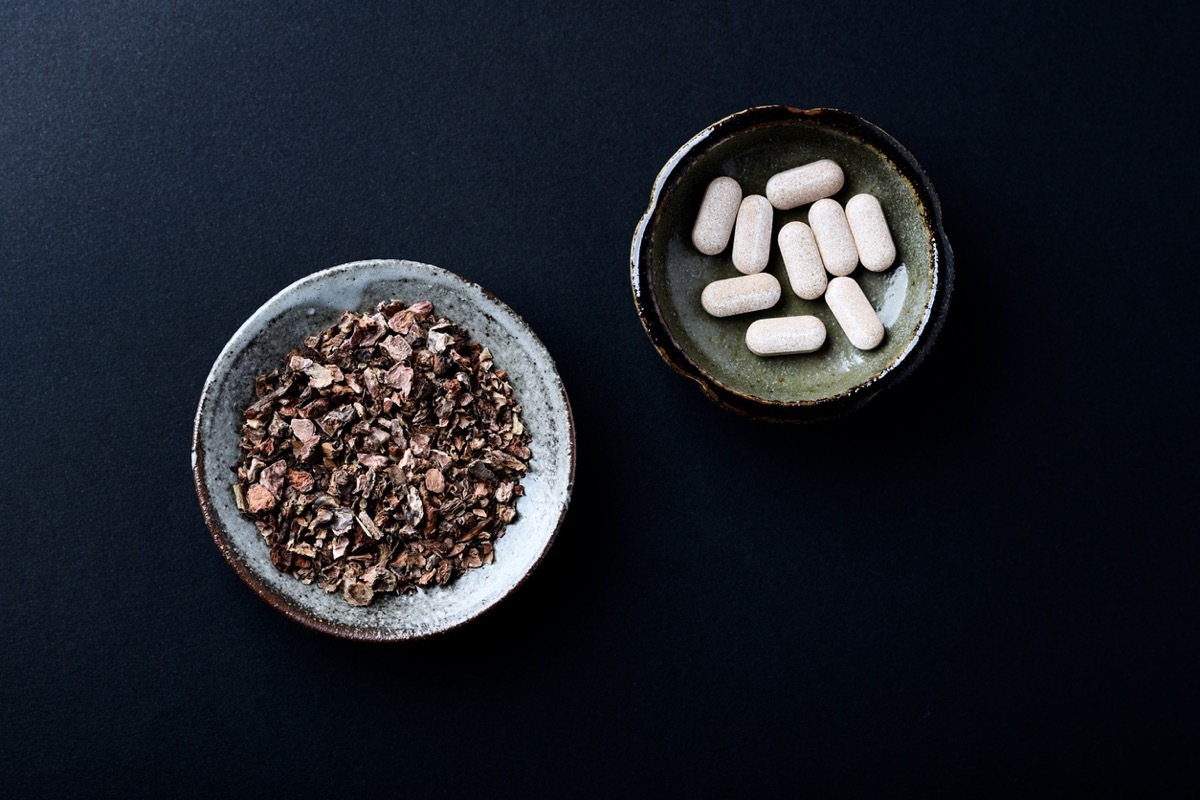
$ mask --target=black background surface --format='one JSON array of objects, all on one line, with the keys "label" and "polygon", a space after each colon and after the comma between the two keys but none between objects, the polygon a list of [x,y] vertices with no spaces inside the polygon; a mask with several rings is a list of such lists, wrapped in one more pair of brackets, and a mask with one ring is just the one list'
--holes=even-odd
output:
[{"label": "black background surface", "polygon": [[[0,549],[0,786],[37,794],[377,796],[391,794],[783,793],[968,795],[1196,787],[1198,555],[1193,514],[1196,254],[1195,26],[1182,3],[1105,5],[745,3],[430,6],[314,3],[6,3],[0,11]],[[576,409],[579,461],[572,511],[548,559],[516,594],[480,620],[431,641],[380,647],[336,641],[284,619],[255,597],[218,555],[199,513],[188,465],[190,430],[199,389],[222,344],[261,303],[296,278],[337,263],[373,257],[408,258],[447,267],[495,291],[534,327],[555,357]],[[921,160],[940,192],[959,273],[943,340],[916,375],[849,420],[788,429],[744,420],[719,409],[661,362],[636,321],[628,281],[628,244],[658,169],[694,132],[751,104],[774,103],[851,109],[893,134]]]}]

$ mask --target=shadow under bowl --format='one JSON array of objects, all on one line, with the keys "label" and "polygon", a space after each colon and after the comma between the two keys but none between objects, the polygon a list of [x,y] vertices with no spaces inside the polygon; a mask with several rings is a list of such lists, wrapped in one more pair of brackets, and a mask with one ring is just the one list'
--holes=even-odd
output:
[{"label": "shadow under bowl", "polygon": [[[544,557],[561,525],[573,487],[575,460],[574,426],[568,397],[548,351],[526,323],[510,308],[478,285],[439,267],[409,261],[375,260],[349,263],[309,275],[279,292],[243,324],[219,355],[205,383],[195,421],[192,450],[193,475],[203,515],[218,548],[242,580],[273,608],[294,620],[322,632],[355,640],[392,641],[423,637],[453,628],[483,613],[513,591]],[[449,585],[422,589],[413,595],[380,595],[367,607],[350,607],[339,592],[328,594],[274,568],[268,548],[252,521],[237,510],[232,489],[241,454],[239,447],[243,409],[254,399],[254,378],[281,365],[286,354],[304,339],[333,325],[346,310],[369,311],[383,300],[432,301],[437,312],[464,327],[472,338],[492,350],[497,369],[507,369],[525,425],[532,434],[530,470],[522,481],[527,494],[517,502],[517,517],[495,543],[495,563],[468,571]]]},{"label": "shadow under bowl", "polygon": [[[920,165],[900,143],[876,126],[848,112],[832,109],[799,110],[783,106],[762,106],[736,113],[699,132],[668,161],[655,182],[649,207],[638,224],[631,247],[631,275],[635,305],[650,340],[670,367],[696,382],[718,405],[745,415],[777,422],[804,422],[840,416],[862,407],[881,391],[911,373],[935,342],[947,310],[953,282],[953,256],[943,228],[938,196]],[[730,247],[714,257],[701,254],[691,243],[691,230],[707,185],[718,176],[737,179],[745,195],[764,194],[767,180],[775,173],[821,159],[832,159],[844,169],[845,185],[833,198],[843,205],[855,194],[867,192],[880,199],[898,253],[894,265],[882,273],[872,273],[859,266],[853,273],[887,330],[882,345],[866,352],[852,346],[822,299],[803,300],[791,292],[776,241],[781,226],[795,220],[807,222],[808,205],[774,213],[771,256],[767,269],[783,286],[783,298],[773,308],[753,314],[714,319],[700,305],[701,290],[712,281],[741,275],[730,262]],[[755,355],[745,345],[745,330],[755,319],[814,314],[827,329],[827,341],[816,353],[766,358]]]}]

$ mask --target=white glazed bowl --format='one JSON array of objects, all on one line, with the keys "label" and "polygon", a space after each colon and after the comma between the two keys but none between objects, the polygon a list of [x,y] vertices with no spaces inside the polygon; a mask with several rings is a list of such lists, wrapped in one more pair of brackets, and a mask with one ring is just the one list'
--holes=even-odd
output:
[{"label": "white glazed bowl", "polygon": [[[575,436],[569,400],[549,353],[531,329],[512,309],[475,283],[437,267],[412,261],[373,260],[349,263],[314,273],[281,290],[250,317],[223,348],[204,385],[195,421],[192,452],[193,474],[204,518],[220,551],[246,584],[274,608],[294,620],[325,633],[358,640],[393,641],[427,636],[460,625],[492,607],[519,585],[545,555],[564,518],[574,480]],[[380,596],[368,607],[350,607],[339,593],[330,594],[276,570],[269,560],[269,550],[252,522],[237,510],[232,493],[243,409],[252,401],[254,378],[280,365],[286,353],[307,337],[332,325],[345,310],[365,311],[393,297],[410,303],[429,299],[438,313],[465,327],[473,339],[490,348],[498,368],[507,370],[527,428],[532,433],[530,470],[523,481],[526,494],[517,504],[518,515],[495,544],[495,563],[468,571],[448,586],[428,588],[406,596]]]}]

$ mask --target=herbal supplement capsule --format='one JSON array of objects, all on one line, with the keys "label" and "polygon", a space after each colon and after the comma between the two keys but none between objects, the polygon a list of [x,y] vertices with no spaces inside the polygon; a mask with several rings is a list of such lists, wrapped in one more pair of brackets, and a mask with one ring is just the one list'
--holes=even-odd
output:
[{"label": "herbal supplement capsule", "polygon": [[701,204],[692,233],[692,243],[704,255],[715,255],[723,251],[728,243],[739,209],[742,198],[742,189],[735,179],[727,177],[718,177],[709,184]]},{"label": "herbal supplement capsule", "polygon": [[701,304],[709,314],[716,317],[724,317],[757,311],[772,307],[778,302],[781,296],[781,287],[779,281],[770,273],[758,273],[749,275],[720,280],[708,284],[704,289],[701,296]]},{"label": "herbal supplement capsule", "polygon": [[831,274],[837,276],[845,276],[853,272],[858,263],[858,252],[844,211],[837,201],[830,199],[823,199],[814,203],[808,213],[808,221],[816,240],[825,269]]},{"label": "herbal supplement capsule", "polygon": [[812,316],[792,316],[757,320],[748,327],[745,339],[748,348],[757,355],[762,356],[796,354],[813,352],[821,347],[826,338],[826,328],[819,318]]},{"label": "herbal supplement capsule", "polygon": [[751,195],[745,197],[741,202],[733,235],[732,260],[735,267],[744,274],[752,274],[760,272],[767,267],[770,254],[773,219],[773,207],[767,199],[760,195]]},{"label": "herbal supplement capsule", "polygon": [[827,275],[811,228],[802,222],[795,221],[784,225],[779,234],[778,241],[790,285],[795,294],[804,299],[812,300],[820,297],[825,291],[827,284]]},{"label": "herbal supplement capsule", "polygon": [[821,198],[829,197],[841,190],[844,183],[844,175],[840,166],[832,160],[825,159],[817,161],[776,174],[769,179],[766,186],[766,196],[774,207],[781,210],[786,210],[810,203]]},{"label": "herbal supplement capsule", "polygon": [[835,318],[853,345],[860,350],[871,350],[880,344],[884,336],[884,328],[874,309],[856,281],[848,277],[836,277],[829,282],[825,297],[826,301]]},{"label": "herbal supplement capsule", "polygon": [[875,272],[880,272],[889,268],[895,260],[896,250],[881,206],[877,198],[871,194],[857,194],[846,203],[845,212],[861,262],[866,269]]}]

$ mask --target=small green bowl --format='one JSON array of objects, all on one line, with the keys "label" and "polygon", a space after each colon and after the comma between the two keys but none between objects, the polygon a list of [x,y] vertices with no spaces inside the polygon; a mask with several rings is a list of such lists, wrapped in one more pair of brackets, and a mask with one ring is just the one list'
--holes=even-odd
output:
[{"label": "small green bowl", "polygon": [[[800,110],[782,106],[760,106],[736,113],[703,130],[676,152],[658,175],[647,211],[638,224],[631,247],[631,274],[635,304],[646,332],[666,362],[683,375],[696,381],[709,397],[726,409],[770,421],[799,422],[836,417],[862,407],[878,393],[911,373],[933,345],[946,313],[953,282],[953,256],[943,228],[937,193],[920,165],[900,143],[876,126],[848,112],[834,109]],[[880,200],[898,251],[894,266],[879,274],[858,267],[853,274],[886,326],[885,342],[873,351],[853,348],[823,300],[802,300],[790,290],[778,248],[774,242],[767,271],[781,280],[784,297],[771,310],[720,319],[709,316],[700,305],[701,290],[712,281],[739,275],[730,259],[730,247],[716,256],[704,256],[691,245],[690,234],[704,191],[713,178],[726,175],[739,181],[745,195],[764,193],[766,181],[775,173],[823,158],[835,160],[845,172],[845,186],[833,197],[843,204],[856,193],[869,192]],[[803,314],[819,316],[828,331],[826,343],[815,354],[763,358],[748,351],[744,339],[747,326],[756,319]],[[784,224],[794,220],[807,221],[807,205],[790,211],[775,211],[773,239]]]}]

